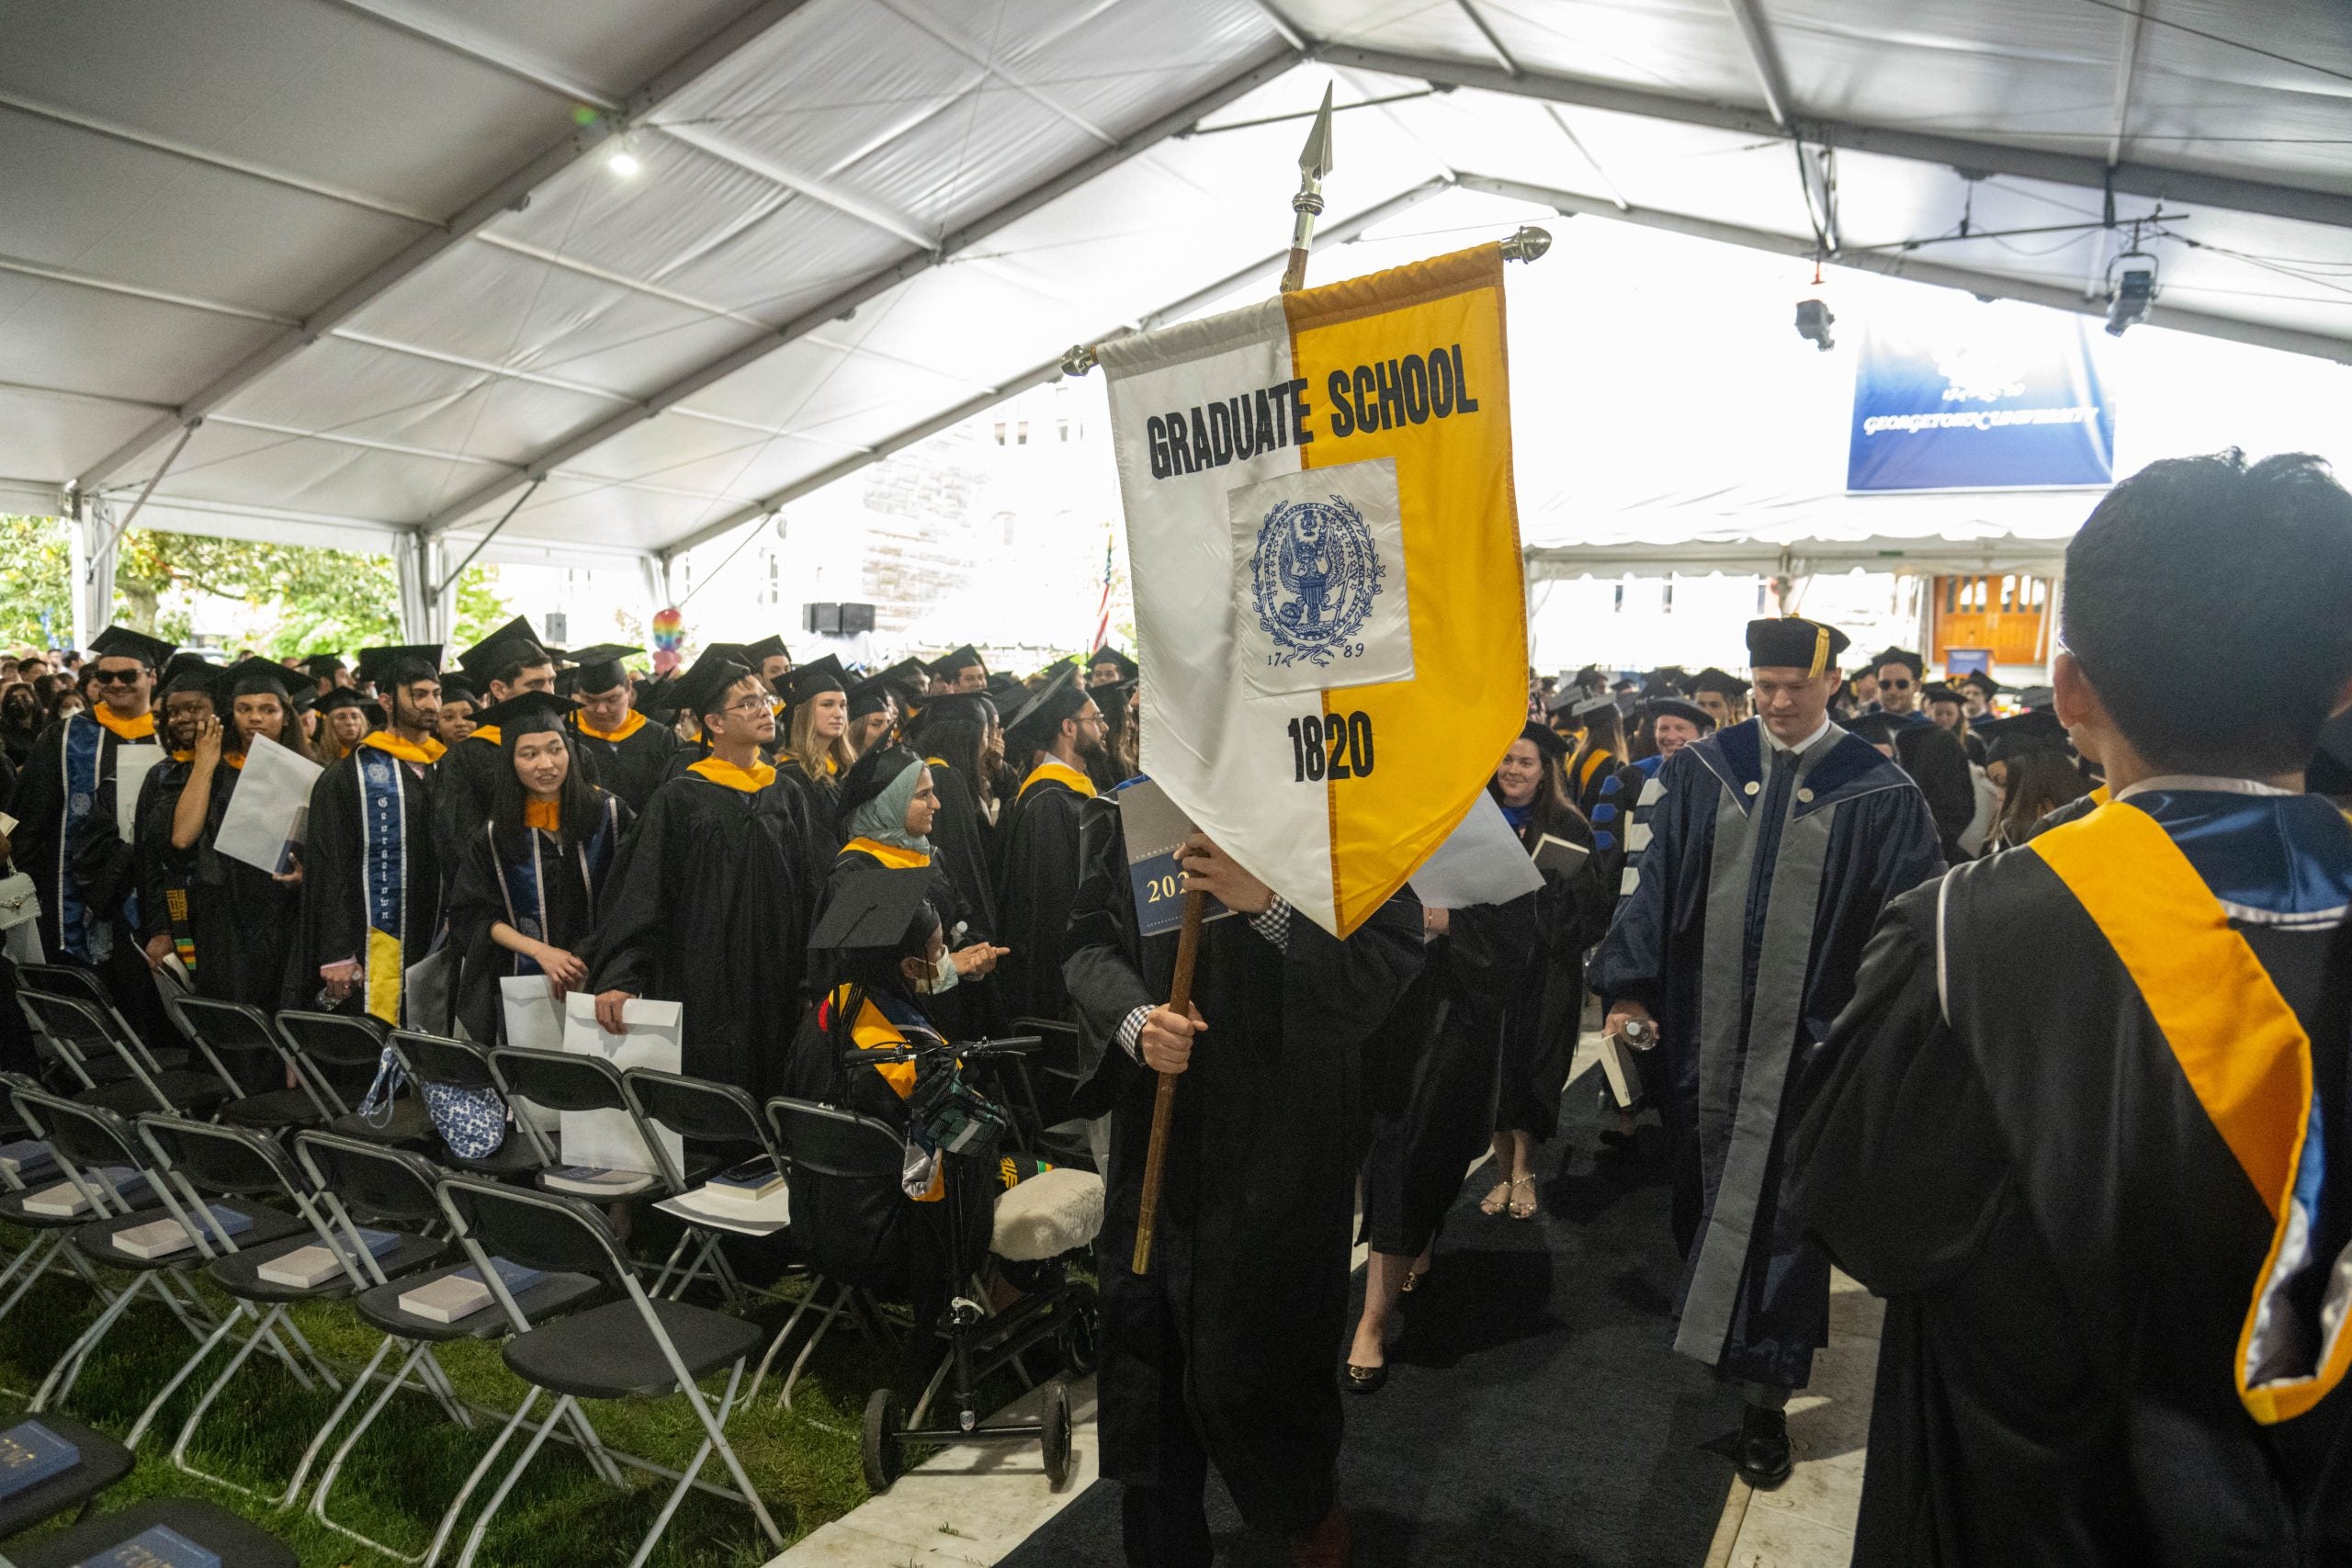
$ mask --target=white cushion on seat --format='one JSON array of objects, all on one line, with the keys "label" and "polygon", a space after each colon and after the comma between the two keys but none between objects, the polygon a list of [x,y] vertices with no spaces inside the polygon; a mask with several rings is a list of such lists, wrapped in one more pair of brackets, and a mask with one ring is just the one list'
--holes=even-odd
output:
[{"label": "white cushion on seat", "polygon": [[1058,1167],[1024,1180],[1000,1196],[995,1206],[990,1250],[999,1257],[1012,1261],[1043,1261],[1092,1242],[1102,1225],[1105,1184],[1098,1174]]}]

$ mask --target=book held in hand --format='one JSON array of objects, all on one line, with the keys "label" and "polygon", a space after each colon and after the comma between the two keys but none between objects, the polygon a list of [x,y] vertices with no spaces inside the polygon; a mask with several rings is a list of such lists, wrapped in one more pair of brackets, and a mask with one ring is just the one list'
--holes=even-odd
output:
[{"label": "book held in hand", "polygon": [[[495,1296],[477,1268],[469,1267],[402,1293],[397,1301],[401,1312],[426,1321],[445,1324],[457,1323],[494,1303]],[[491,1260],[510,1296],[518,1297],[545,1277],[545,1273],[501,1258]]]},{"label": "book held in hand", "polygon": [[652,1179],[646,1171],[586,1166],[569,1166],[542,1174],[541,1183],[549,1190],[593,1199],[606,1200],[628,1196],[652,1185]]},{"label": "book held in hand", "polygon": [[773,1157],[762,1156],[712,1176],[704,1185],[703,1193],[716,1200],[754,1202],[782,1190],[785,1179]]},{"label": "book held in hand", "polygon": [[79,1449],[36,1420],[28,1420],[0,1433],[0,1500],[8,1499],[80,1463]]},{"label": "book held in hand", "polygon": [[[69,1179],[26,1196],[22,1205],[26,1214],[54,1218],[72,1218],[89,1213],[89,1201]],[[130,1167],[105,1167],[87,1174],[93,1185],[108,1186],[124,1200],[135,1201],[147,1185],[144,1174]]]},{"label": "book held in hand", "polygon": [[[323,1244],[313,1244],[292,1250],[256,1269],[257,1278],[262,1281],[299,1289],[313,1288],[341,1275],[342,1265],[335,1254]],[[401,1237],[396,1232],[362,1228],[357,1233],[370,1257],[379,1258],[399,1244]],[[349,1239],[337,1230],[337,1246],[347,1248]]]},{"label": "book held in hand", "polygon": [[221,1568],[221,1559],[214,1552],[165,1526],[153,1526],[133,1538],[81,1561],[74,1568]]},{"label": "book held in hand", "polygon": [[1544,874],[1570,874],[1582,865],[1591,853],[1588,848],[1547,833],[1543,835],[1531,855],[1537,869]]},{"label": "book held in hand", "polygon": [[[196,1247],[196,1241],[177,1220],[168,1216],[116,1233],[113,1238],[114,1249],[144,1261],[166,1258]],[[254,1223],[249,1215],[218,1205],[209,1205],[212,1231],[233,1238],[252,1230]],[[207,1243],[216,1242],[218,1236],[208,1233]]]}]

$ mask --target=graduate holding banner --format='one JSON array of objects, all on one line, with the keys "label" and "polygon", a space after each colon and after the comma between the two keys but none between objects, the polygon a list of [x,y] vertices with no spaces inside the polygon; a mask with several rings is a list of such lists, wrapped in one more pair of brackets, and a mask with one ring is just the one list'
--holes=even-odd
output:
[{"label": "graduate holding banner", "polygon": [[[1084,1036],[1102,1056],[1080,1104],[1114,1115],[1104,1235],[1103,1473],[1123,1483],[1123,1531],[1129,1562],[1193,1566],[1211,1560],[1202,1487],[1213,1462],[1251,1527],[1287,1538],[1293,1562],[1340,1565],[1351,1554],[1335,1484],[1341,1417],[1337,1382],[1360,1118],[1361,1048],[1419,968],[1421,918],[1405,882],[1464,815],[1523,718],[1523,602],[1510,468],[1499,247],[1492,245],[1103,345],[1144,664],[1142,769],[1199,829],[1182,852],[1185,888],[1211,895],[1237,915],[1198,928],[1198,981],[1177,986],[1179,935],[1143,936],[1115,805],[1089,802],[1064,975]],[[1148,1274],[1131,1268],[1161,1077],[1176,1076]],[[1322,121],[1303,162],[1311,191],[1329,157]]]}]

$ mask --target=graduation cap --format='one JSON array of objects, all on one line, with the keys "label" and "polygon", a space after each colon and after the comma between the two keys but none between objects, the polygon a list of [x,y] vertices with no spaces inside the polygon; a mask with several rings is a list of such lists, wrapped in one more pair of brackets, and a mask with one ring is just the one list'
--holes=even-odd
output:
[{"label": "graduation cap", "polygon": [[101,657],[129,658],[138,660],[153,671],[162,670],[175,652],[175,645],[119,625],[110,625],[93,639],[90,649],[94,660]]},{"label": "graduation cap", "polygon": [[321,652],[306,656],[300,661],[300,667],[316,681],[331,680],[336,673],[347,668],[337,653]]},{"label": "graduation cap", "polygon": [[340,686],[315,699],[315,710],[323,716],[346,708],[368,708],[374,705],[356,689]]},{"label": "graduation cap", "polygon": [[1121,682],[1135,680],[1139,676],[1139,665],[1132,659],[1112,647],[1106,645],[1096,649],[1088,660],[1090,674],[1095,667],[1106,662],[1114,664],[1118,669],[1118,678]]},{"label": "graduation cap", "polygon": [[1928,684],[1922,691],[1922,699],[1929,704],[1941,703],[1961,704],[1962,700],[1961,693],[1951,685],[1939,682]]},{"label": "graduation cap", "polygon": [[1709,667],[1690,678],[1686,687],[1690,695],[1710,692],[1719,693],[1731,702],[1742,699],[1751,688],[1751,683],[1716,667]]},{"label": "graduation cap", "polygon": [[466,671],[487,681],[491,671],[509,662],[536,663],[551,661],[526,618],[519,615],[458,656],[458,664]]},{"label": "graduation cap", "polygon": [[164,665],[157,685],[158,695],[166,695],[175,691],[187,690],[210,692],[220,669],[196,652],[174,653]]},{"label": "graduation cap", "polygon": [[1874,745],[1890,748],[1894,746],[1895,733],[1902,721],[1884,712],[1871,712],[1843,722],[1843,728]]},{"label": "graduation cap", "polygon": [[1746,637],[1751,668],[1795,668],[1806,670],[1813,676],[1836,671],[1838,658],[1849,645],[1850,639],[1838,628],[1796,616],[1758,618],[1748,622]]},{"label": "graduation cap", "polygon": [[901,708],[910,713],[919,706],[927,691],[928,667],[920,660],[910,656],[877,672],[875,678],[888,682],[899,700]]},{"label": "graduation cap", "polygon": [[1570,749],[1566,739],[1545,725],[1530,720],[1524,727],[1521,738],[1533,745],[1541,756],[1556,762],[1564,761],[1569,753]]},{"label": "graduation cap", "polygon": [[441,702],[444,705],[459,701],[477,705],[481,703],[481,695],[470,680],[461,673],[446,671],[440,681]]},{"label": "graduation cap", "polygon": [[2037,708],[2006,718],[1984,720],[1973,728],[1986,743],[1986,766],[1995,761],[2008,762],[2031,752],[2045,751],[2070,756],[2072,750],[2066,729],[2051,708]]},{"label": "graduation cap", "polygon": [[1089,692],[1076,684],[1076,666],[1065,663],[1056,666],[1053,676],[1006,724],[1008,745],[1029,751],[1047,748],[1061,723],[1078,714],[1091,699]]},{"label": "graduation cap", "polygon": [[877,675],[865,678],[847,686],[848,717],[854,719],[886,711],[892,700],[891,683]]},{"label": "graduation cap", "polygon": [[731,645],[714,645],[705,649],[693,666],[675,679],[668,694],[681,711],[689,712],[697,719],[722,707],[724,695],[734,685],[754,672],[743,663],[740,649]]},{"label": "graduation cap", "polygon": [[1579,719],[1588,718],[1605,710],[1614,711],[1618,705],[1613,697],[1606,695],[1595,695],[1574,701],[1568,709],[1572,717]]},{"label": "graduation cap", "polygon": [[1975,689],[1988,700],[2007,689],[1998,682],[1986,671],[1978,671],[1969,672],[1959,679],[1956,684]]},{"label": "graduation cap", "polygon": [[790,705],[797,705],[823,692],[838,692],[846,690],[843,671],[837,656],[828,653],[818,660],[797,667],[786,677],[786,701]]},{"label": "graduation cap", "polygon": [[291,692],[291,702],[294,712],[298,715],[315,712],[318,705],[318,696],[314,686],[306,683]]},{"label": "graduation cap", "polygon": [[930,662],[927,668],[935,678],[951,682],[956,679],[964,669],[977,665],[987,671],[985,661],[974,646],[966,644],[953,649]]},{"label": "graduation cap", "polygon": [[474,716],[478,725],[497,728],[509,750],[521,734],[541,733],[562,728],[567,716],[581,705],[571,698],[546,692],[527,692],[515,694],[480,712]]},{"label": "graduation cap", "polygon": [[995,700],[989,693],[964,693],[928,698],[922,703],[914,729],[917,735],[926,735],[938,726],[957,721],[967,721],[984,728],[997,711]]},{"label": "graduation cap", "polygon": [[1621,678],[1611,685],[1611,690],[1619,693],[1634,691],[1637,689],[1637,683],[1629,678]]},{"label": "graduation cap", "polygon": [[362,682],[371,682],[380,686],[404,686],[420,680],[437,677],[443,654],[438,644],[389,646],[362,649],[356,671]]},{"label": "graduation cap", "polygon": [[780,636],[772,634],[743,647],[742,651],[750,659],[753,672],[758,672],[767,659],[777,657],[790,659],[788,649]]},{"label": "graduation cap", "polygon": [[628,673],[620,660],[643,650],[638,647],[610,644],[599,644],[574,651],[569,657],[576,666],[572,671],[574,689],[595,693],[608,692],[627,682]]},{"label": "graduation cap", "polygon": [[1697,705],[1678,697],[1661,697],[1645,700],[1643,712],[1653,721],[1662,716],[1675,716],[1690,722],[1704,733],[1716,728],[1714,718]]},{"label": "graduation cap", "polygon": [[665,724],[674,721],[679,707],[676,694],[677,677],[658,676],[637,683],[633,695],[633,706],[651,720]]},{"label": "graduation cap", "polygon": [[1679,666],[1668,666],[1654,670],[1645,676],[1642,682],[1642,691],[1645,694],[1660,691],[1669,694],[1679,694],[1684,691],[1689,678],[1686,671]]},{"label": "graduation cap", "polygon": [[1925,675],[1925,660],[1919,654],[1890,646],[1875,656],[1871,662],[1871,669],[1874,672],[1890,665],[1899,665],[1908,670],[1916,681]]},{"label": "graduation cap", "polygon": [[808,943],[813,951],[899,950],[928,896],[933,874],[927,867],[876,868],[857,870],[842,876],[833,886],[831,897]]},{"label": "graduation cap", "polygon": [[294,672],[270,660],[260,658],[249,658],[217,672],[214,677],[216,694],[231,701],[239,696],[273,695],[285,702],[291,696]]},{"label": "graduation cap", "polygon": [[855,810],[879,796],[902,773],[922,761],[914,751],[901,744],[875,748],[865,752],[842,777],[838,799],[835,808],[839,821],[846,826]]}]

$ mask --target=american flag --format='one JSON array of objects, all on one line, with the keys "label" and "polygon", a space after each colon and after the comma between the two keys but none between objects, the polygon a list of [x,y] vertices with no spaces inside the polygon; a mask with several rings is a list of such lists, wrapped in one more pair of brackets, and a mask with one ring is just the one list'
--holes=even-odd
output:
[{"label": "american flag", "polygon": [[1090,652],[1107,646],[1110,606],[1114,570],[1114,538],[1106,525],[1104,567],[1102,592],[1095,631],[1089,648]]}]

